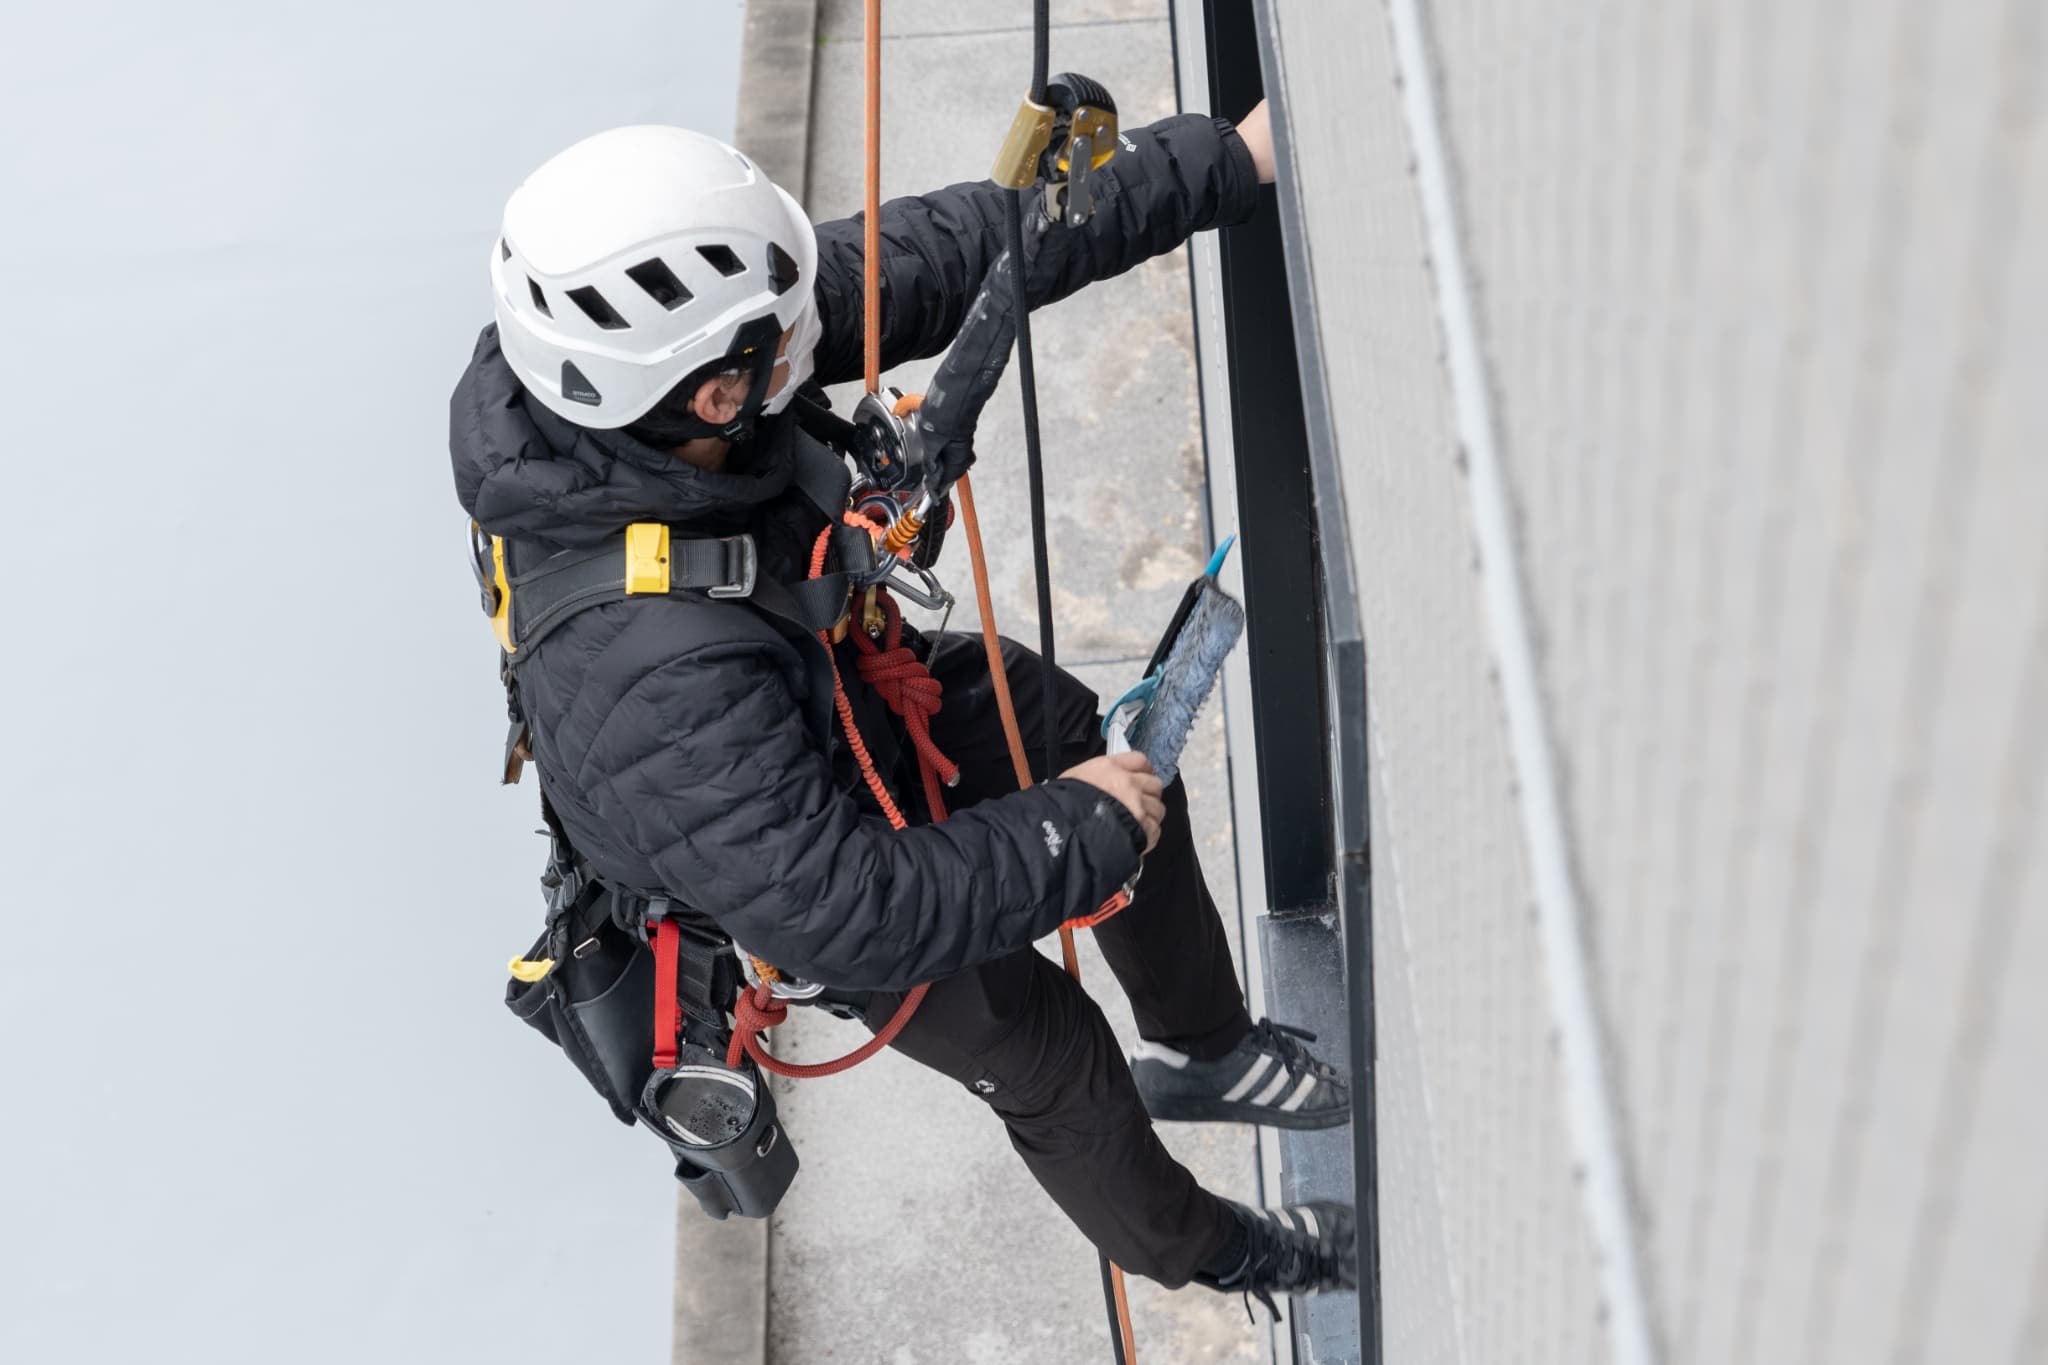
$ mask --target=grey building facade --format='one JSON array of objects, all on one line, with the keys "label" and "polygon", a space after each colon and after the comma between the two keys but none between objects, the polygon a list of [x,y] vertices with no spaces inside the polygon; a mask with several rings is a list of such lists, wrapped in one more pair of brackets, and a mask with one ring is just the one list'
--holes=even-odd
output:
[{"label": "grey building facade", "polygon": [[[2042,130],[2047,11],[2025,3],[1553,5],[1260,3],[1246,16],[1282,142],[1281,215],[1319,570],[1330,900],[1317,924],[1349,954],[1348,998],[1374,1061],[1356,1169],[1327,1150],[1277,1159],[1288,1189],[1357,1177],[1377,1209],[1378,1286],[1346,1336],[1349,1310],[1297,1323],[1298,1358],[1418,1361],[2040,1361],[2048,1358],[2048,867],[2048,534],[2048,142]],[[1228,271],[1198,246],[1195,293],[1219,524],[1237,519],[1258,440],[1230,371]],[[1259,817],[1288,792],[1260,780],[1256,661],[1232,681],[1231,746],[1248,908],[1260,904]],[[1204,99],[1204,30],[1234,5],[1182,3],[1177,17],[1184,101]],[[1329,992],[1286,948],[1265,963],[1273,1000]],[[1254,620],[1298,609],[1248,583]],[[1248,544],[1273,524],[1240,518]]]}]

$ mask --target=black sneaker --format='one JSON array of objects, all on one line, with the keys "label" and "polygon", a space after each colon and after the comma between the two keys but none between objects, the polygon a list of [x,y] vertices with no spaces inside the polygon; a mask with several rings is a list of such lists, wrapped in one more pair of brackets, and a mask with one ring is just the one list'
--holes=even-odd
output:
[{"label": "black sneaker", "polygon": [[1250,1300],[1256,1298],[1278,1319],[1273,1296],[1279,1292],[1306,1298],[1324,1290],[1356,1290],[1358,1278],[1355,1214],[1349,1206],[1329,1201],[1317,1201],[1275,1209],[1255,1209],[1225,1200],[1242,1225],[1247,1247],[1237,1268],[1221,1276],[1198,1271],[1195,1281],[1221,1292],[1245,1294],[1248,1313]]},{"label": "black sneaker", "polygon": [[1261,1019],[1229,1055],[1204,1063],[1158,1043],[1141,1042],[1131,1061],[1131,1071],[1148,1111],[1157,1120],[1238,1121],[1292,1129],[1324,1129],[1341,1125],[1351,1117],[1348,1081],[1336,1068],[1313,1057],[1300,1040],[1313,1040],[1313,1034]]}]

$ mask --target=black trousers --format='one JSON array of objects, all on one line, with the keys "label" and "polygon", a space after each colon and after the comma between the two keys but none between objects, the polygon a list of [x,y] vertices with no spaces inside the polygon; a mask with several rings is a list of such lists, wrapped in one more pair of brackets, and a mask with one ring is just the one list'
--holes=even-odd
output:
[{"label": "black trousers", "polygon": [[[1135,1088],[1125,1057],[1099,1007],[1054,961],[1027,949],[936,982],[893,1047],[961,1084],[998,1114],[1034,1177],[1083,1233],[1124,1270],[1177,1288],[1224,1244],[1232,1216],[1161,1144]],[[1177,780],[1166,792],[1167,816],[1129,907],[1092,931],[1134,1012],[1140,1036],[1206,1057],[1229,1050],[1250,1026],[1228,941],[1196,858],[1184,788]],[[963,772],[948,804],[961,807],[1017,789],[979,636],[939,636],[930,664],[945,688],[942,709],[932,720],[933,739]],[[1093,692],[1062,671],[1055,696],[1065,767],[1102,751]],[[1043,750],[1043,693],[1038,655],[1005,640],[1006,665],[1020,727],[1036,772]],[[869,1028],[880,1028],[903,997],[879,992],[863,1002]]]}]

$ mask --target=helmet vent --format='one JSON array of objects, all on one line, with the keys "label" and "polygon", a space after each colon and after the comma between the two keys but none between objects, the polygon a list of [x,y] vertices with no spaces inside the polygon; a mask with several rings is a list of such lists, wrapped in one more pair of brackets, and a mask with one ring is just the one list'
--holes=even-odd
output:
[{"label": "helmet vent", "polygon": [[538,283],[529,276],[528,282],[531,299],[535,307],[543,316],[552,317],[552,312]]},{"label": "helmet vent", "polygon": [[605,330],[623,330],[629,327],[628,323],[593,286],[585,286],[567,291],[569,297],[592,321]]},{"label": "helmet vent", "polygon": [[672,311],[690,301],[692,295],[663,260],[657,256],[628,269],[626,274],[664,308]]},{"label": "helmet vent", "polygon": [[506,241],[501,238],[499,245],[500,248],[501,260],[509,260],[512,255],[511,249]]},{"label": "helmet vent", "polygon": [[723,276],[730,277],[743,273],[746,268],[731,247],[720,245],[701,246],[697,248],[699,255]]},{"label": "helmet vent", "polygon": [[800,269],[795,259],[777,243],[771,242],[769,247],[768,268],[771,287],[776,294],[783,294],[796,284],[800,276]]}]

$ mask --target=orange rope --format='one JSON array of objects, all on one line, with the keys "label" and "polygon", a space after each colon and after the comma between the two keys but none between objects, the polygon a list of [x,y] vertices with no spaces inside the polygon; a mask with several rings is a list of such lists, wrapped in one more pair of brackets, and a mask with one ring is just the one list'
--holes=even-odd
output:
[{"label": "orange rope", "polygon": [[994,613],[982,540],[980,535],[970,476],[963,474],[955,485],[963,525],[971,557],[978,612],[983,628],[983,639],[998,708],[1019,788],[1032,786],[1032,778],[1018,723],[994,625]]},{"label": "orange rope", "polygon": [[[866,68],[864,275],[864,350],[866,391],[879,394],[881,365],[880,174],[881,0],[866,0],[864,32]],[[998,640],[984,552],[968,479],[964,474],[956,484],[969,545],[984,643],[1000,715],[1020,790],[1033,785]],[[902,818],[883,788],[852,722],[851,707],[834,667],[835,704],[867,781],[896,827],[902,828]],[[1110,1265],[1112,1290],[1125,1361],[1135,1362],[1137,1353],[1122,1269]],[[842,1060],[848,1066],[893,1038],[928,988],[920,984],[906,999],[896,1018],[859,1054]],[[1058,932],[1064,969],[1077,983],[1081,976],[1072,927],[1063,923]],[[1128,897],[1121,892],[1085,923],[1091,925],[1128,903]],[[820,571],[825,540],[822,536],[814,555],[813,576]],[[934,787],[931,771],[920,755],[928,792]],[[767,1065],[765,1054],[755,1051],[756,1060]],[[1053,698],[1045,697],[1041,704],[1053,706]],[[934,810],[935,818],[943,819],[942,808]]]},{"label": "orange rope", "polygon": [[[973,499],[970,476],[963,474],[954,486],[960,497],[960,512],[972,563],[978,611],[981,619],[983,642],[1000,716],[1020,790],[1029,788],[1033,782],[1016,715],[996,628],[983,544]],[[1064,923],[1058,931],[1063,964],[1069,975],[1079,982],[1080,972],[1072,928]],[[1044,698],[1041,704],[1052,705],[1052,699]]]}]

